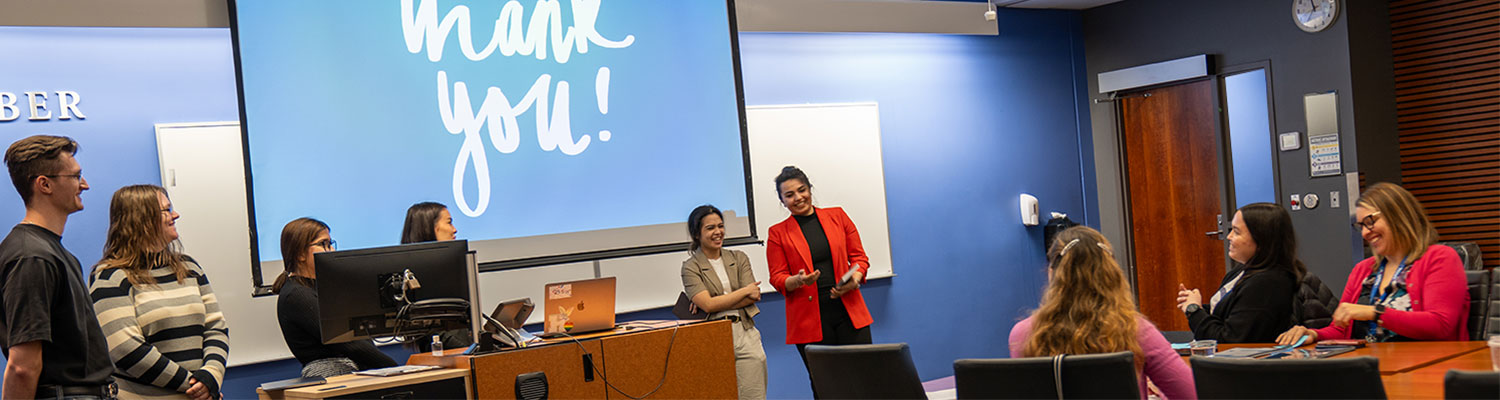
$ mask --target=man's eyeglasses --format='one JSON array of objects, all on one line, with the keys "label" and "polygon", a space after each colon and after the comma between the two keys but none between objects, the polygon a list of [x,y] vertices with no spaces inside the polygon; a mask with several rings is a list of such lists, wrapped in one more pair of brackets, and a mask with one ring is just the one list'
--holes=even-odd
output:
[{"label": "man's eyeglasses", "polygon": [[1378,219],[1377,217],[1382,213],[1378,211],[1375,211],[1362,219],[1353,223],[1353,227],[1358,230],[1359,229],[1372,230]]},{"label": "man's eyeglasses", "polygon": [[335,248],[337,243],[334,239],[327,239],[312,243],[312,245],[317,246],[323,247],[323,248],[331,250]]},{"label": "man's eyeglasses", "polygon": [[82,175],[81,172],[74,174],[55,174],[41,175],[47,177],[54,179],[62,177],[71,177],[77,179],[81,179]]}]

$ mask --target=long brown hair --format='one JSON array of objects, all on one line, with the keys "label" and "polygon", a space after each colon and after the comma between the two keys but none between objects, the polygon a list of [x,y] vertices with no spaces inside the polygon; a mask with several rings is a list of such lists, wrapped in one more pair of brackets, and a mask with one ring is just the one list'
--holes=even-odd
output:
[{"label": "long brown hair", "polygon": [[1022,346],[1022,354],[1028,357],[1105,353],[1129,350],[1134,353],[1137,367],[1143,364],[1143,352],[1136,338],[1139,315],[1124,272],[1113,258],[1108,242],[1099,232],[1086,226],[1077,226],[1065,230],[1057,235],[1048,252],[1050,278],[1040,306],[1033,314],[1034,321],[1030,336]]},{"label": "long brown hair", "polygon": [[281,233],[280,244],[283,266],[283,271],[276,279],[272,287],[274,293],[279,293],[292,273],[296,272],[300,275],[306,275],[306,271],[300,271],[307,249],[312,246],[311,242],[321,233],[329,230],[328,225],[319,220],[308,217],[304,217],[293,220],[285,225]]},{"label": "long brown hair", "polygon": [[[1390,239],[1397,249],[1402,249],[1408,259],[1415,260],[1421,257],[1428,247],[1438,243],[1438,235],[1428,218],[1423,207],[1410,192],[1399,186],[1391,183],[1383,182],[1374,185],[1364,191],[1357,202],[1357,206],[1382,213],[1378,217],[1385,220],[1391,234]],[[1386,261],[1384,255],[1376,255],[1378,261]]]},{"label": "long brown hair", "polygon": [[163,233],[164,225],[159,195],[166,196],[166,190],[158,185],[141,184],[123,187],[113,194],[110,205],[109,224],[101,261],[95,266],[100,269],[121,269],[125,271],[127,279],[132,285],[152,287],[157,285],[149,272],[156,267],[170,266],[179,284],[190,275],[177,239],[167,239]]}]

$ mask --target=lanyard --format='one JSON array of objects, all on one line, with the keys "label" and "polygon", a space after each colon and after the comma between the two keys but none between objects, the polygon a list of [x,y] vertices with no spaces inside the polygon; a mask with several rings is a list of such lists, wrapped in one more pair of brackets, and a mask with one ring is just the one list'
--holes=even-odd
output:
[{"label": "lanyard", "polygon": [[[1376,300],[1376,294],[1382,286],[1381,284],[1382,274],[1389,258],[1381,262],[1380,267],[1374,274],[1374,284],[1371,288],[1370,297],[1372,306],[1378,304],[1382,303],[1395,291],[1394,287],[1386,291]],[[1390,281],[1394,282],[1401,274],[1406,267],[1406,257],[1402,258]]]},{"label": "lanyard", "polygon": [[[1238,281],[1244,277],[1245,271],[1241,270],[1236,276],[1218,290],[1216,296],[1220,302],[1227,298],[1230,292],[1234,290],[1238,285]],[[1214,304],[1211,304],[1211,310],[1218,303],[1214,301]]]},{"label": "lanyard", "polygon": [[[1381,287],[1382,274],[1389,258],[1382,261],[1379,268],[1374,275],[1374,283],[1371,288],[1370,297],[1372,306],[1383,303],[1397,288],[1392,287],[1377,299],[1375,294]],[[1366,321],[1367,326],[1366,335],[1367,340],[1376,342],[1374,334],[1378,324],[1376,320]],[[1394,282],[1401,274],[1406,267],[1405,260],[1405,256],[1399,263],[1396,270],[1392,275],[1391,282]]]}]

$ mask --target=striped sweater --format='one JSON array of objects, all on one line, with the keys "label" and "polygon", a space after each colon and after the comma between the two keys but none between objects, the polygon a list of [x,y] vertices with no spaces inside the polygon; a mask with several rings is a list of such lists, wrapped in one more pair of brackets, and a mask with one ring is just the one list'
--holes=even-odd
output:
[{"label": "striped sweater", "polygon": [[98,320],[107,337],[121,398],[162,398],[185,399],[189,378],[195,378],[217,397],[224,379],[228,350],[227,326],[208,280],[201,267],[189,259],[189,277],[179,283],[170,267],[157,267],[150,272],[158,286],[152,287],[136,287],[130,283],[125,270],[100,266],[94,269],[91,281],[91,295]]}]

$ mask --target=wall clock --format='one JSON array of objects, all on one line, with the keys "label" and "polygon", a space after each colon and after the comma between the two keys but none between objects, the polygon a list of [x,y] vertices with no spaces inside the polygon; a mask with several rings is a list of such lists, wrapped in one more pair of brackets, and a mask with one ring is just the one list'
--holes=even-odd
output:
[{"label": "wall clock", "polygon": [[1331,26],[1338,16],[1339,6],[1338,0],[1292,0],[1294,22],[1301,30],[1312,33],[1320,32]]}]

